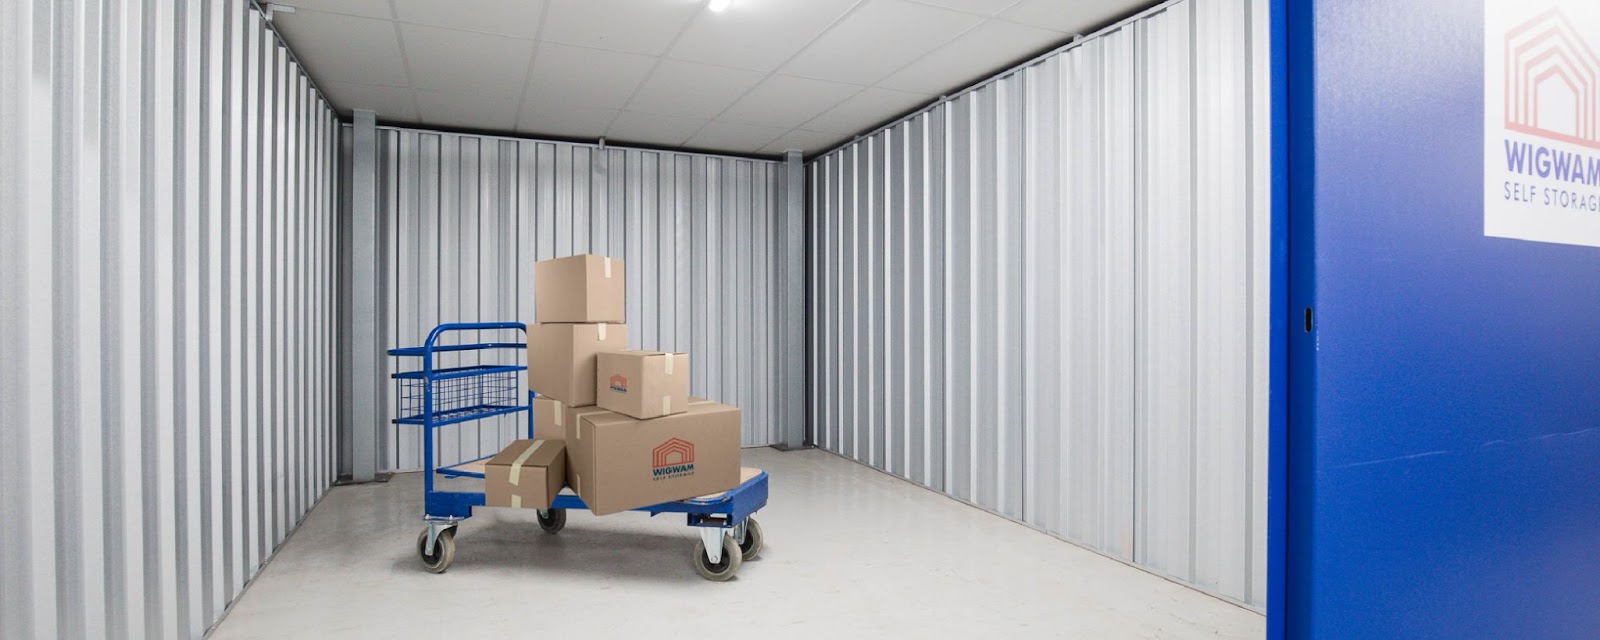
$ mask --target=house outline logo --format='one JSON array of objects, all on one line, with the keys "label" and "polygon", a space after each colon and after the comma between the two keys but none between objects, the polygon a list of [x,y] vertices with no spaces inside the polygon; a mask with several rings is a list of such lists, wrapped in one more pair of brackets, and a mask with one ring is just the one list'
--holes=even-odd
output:
[{"label": "house outline logo", "polygon": [[[1580,32],[1559,7],[1554,7],[1507,31],[1505,38],[1504,101],[1505,129],[1570,144],[1600,149],[1600,59]],[[1543,90],[1556,81],[1571,90],[1574,98],[1573,131],[1560,131],[1540,122],[1540,107]]]},{"label": "house outline logo", "polygon": [[693,474],[695,457],[694,444],[679,438],[673,437],[652,449],[652,466],[651,475],[654,480],[677,478]]},{"label": "house outline logo", "polygon": [[624,394],[628,393],[628,381],[626,377],[620,374],[612,374],[609,379],[609,388],[613,391]]}]

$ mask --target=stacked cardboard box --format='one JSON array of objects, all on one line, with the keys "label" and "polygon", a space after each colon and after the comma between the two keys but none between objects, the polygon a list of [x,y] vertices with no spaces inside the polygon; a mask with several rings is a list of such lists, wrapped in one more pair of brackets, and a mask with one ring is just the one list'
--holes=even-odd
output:
[{"label": "stacked cardboard box", "polygon": [[[564,478],[596,515],[725,491],[739,485],[740,411],[736,408],[688,396],[689,357],[685,354],[626,350],[627,335],[624,321],[622,261],[598,256],[575,256],[535,264],[535,310],[539,322],[528,328],[529,386],[538,394],[533,405],[536,441],[560,444]],[[531,441],[519,441],[493,460],[488,468],[499,489],[486,497],[489,506],[512,506],[504,477],[537,466],[542,481],[555,472],[547,452],[538,456],[545,466],[533,465],[526,451]],[[549,505],[526,494],[517,500],[522,506]]]}]

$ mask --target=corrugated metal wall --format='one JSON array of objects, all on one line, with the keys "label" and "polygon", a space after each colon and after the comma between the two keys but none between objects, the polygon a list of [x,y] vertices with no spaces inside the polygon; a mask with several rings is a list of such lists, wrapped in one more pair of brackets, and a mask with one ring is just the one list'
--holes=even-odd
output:
[{"label": "corrugated metal wall", "polygon": [[242,1],[8,0],[0,3],[0,230],[0,359],[0,520],[7,527],[0,559],[0,638],[199,637],[327,488],[332,478],[333,243],[336,119],[250,5]]},{"label": "corrugated metal wall", "polygon": [[[395,346],[419,345],[433,326],[446,322],[512,320],[534,323],[533,262],[587,252],[623,258],[625,264],[629,348],[675,350],[691,354],[691,393],[743,408],[745,446],[759,446],[779,442],[779,336],[784,312],[779,290],[780,197],[782,165],[772,161],[403,129],[379,129],[379,216],[385,256],[384,344]],[[465,424],[439,442],[440,459],[447,462],[494,454],[515,436],[518,426],[508,419],[498,424]],[[415,427],[387,425],[381,448],[391,469],[419,469],[421,444]],[[384,410],[386,424],[397,410],[396,387],[389,383]],[[390,360],[389,367],[413,367],[418,363]]]},{"label": "corrugated metal wall", "polygon": [[1188,0],[1170,3],[824,156],[810,163],[811,433],[817,445],[1229,598],[1259,606],[1264,602],[1268,281],[1267,26],[1265,0]]}]

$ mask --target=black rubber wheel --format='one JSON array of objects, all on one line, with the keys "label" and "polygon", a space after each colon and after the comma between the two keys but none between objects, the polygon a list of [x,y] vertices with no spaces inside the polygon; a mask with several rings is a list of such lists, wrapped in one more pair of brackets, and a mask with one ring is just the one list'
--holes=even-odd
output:
[{"label": "black rubber wheel", "polygon": [[760,552],[763,546],[764,538],[762,530],[758,522],[753,518],[747,518],[745,526],[745,537],[739,546],[744,560],[754,559]]},{"label": "black rubber wheel", "polygon": [[536,512],[537,520],[542,530],[549,534],[555,534],[561,531],[565,526],[567,519],[567,513],[565,509],[552,509],[548,510],[540,510]]},{"label": "black rubber wheel", "polygon": [[697,542],[694,552],[695,569],[703,578],[713,581],[728,581],[735,575],[742,564],[743,556],[741,548],[733,539],[731,535],[722,534],[722,557],[718,563],[714,564],[710,562],[705,545],[703,541]]},{"label": "black rubber wheel", "polygon": [[424,529],[418,537],[418,552],[426,570],[435,573],[444,573],[453,561],[455,551],[454,538],[455,528],[451,527],[440,532],[436,540],[434,549],[432,554],[427,552],[428,529]]}]

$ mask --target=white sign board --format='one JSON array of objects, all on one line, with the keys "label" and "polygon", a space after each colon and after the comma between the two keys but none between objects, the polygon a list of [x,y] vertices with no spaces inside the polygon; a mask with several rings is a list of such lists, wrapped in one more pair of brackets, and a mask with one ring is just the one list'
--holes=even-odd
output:
[{"label": "white sign board", "polygon": [[1488,236],[1577,245],[1600,246],[1600,52],[1600,0],[1485,0],[1484,97],[1484,233]]}]

